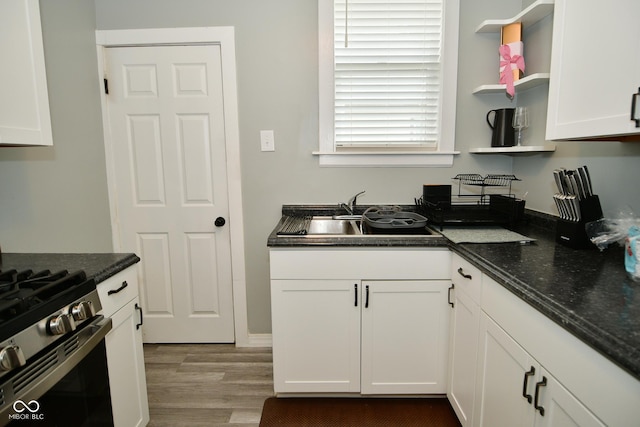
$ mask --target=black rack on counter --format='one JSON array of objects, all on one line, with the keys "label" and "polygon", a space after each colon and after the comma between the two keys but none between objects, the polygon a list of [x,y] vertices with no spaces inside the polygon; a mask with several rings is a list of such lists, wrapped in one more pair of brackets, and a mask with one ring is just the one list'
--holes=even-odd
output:
[{"label": "black rack on counter", "polygon": [[[483,177],[478,174],[459,174],[452,179],[458,181],[458,193],[454,202],[451,193],[451,185],[424,185],[423,190],[423,197],[414,200],[418,209],[431,223],[439,226],[441,231],[445,225],[498,225],[513,226],[523,218],[525,201],[517,198],[512,192],[512,182],[520,180],[514,175],[502,175],[490,174]],[[464,194],[463,189],[465,185],[481,188],[479,194]],[[499,192],[489,194],[487,190]]]},{"label": "black rack on counter", "polygon": [[[458,181],[458,198],[471,197],[479,197],[481,205],[487,202],[486,197],[489,195],[485,192],[491,187],[509,188],[506,193],[498,193],[502,195],[514,197],[511,190],[513,181],[521,181],[515,175],[497,174],[489,174],[484,177],[478,174],[459,174],[452,179]],[[481,192],[479,195],[473,194],[463,194],[462,189],[463,185],[475,186],[481,188]]]}]

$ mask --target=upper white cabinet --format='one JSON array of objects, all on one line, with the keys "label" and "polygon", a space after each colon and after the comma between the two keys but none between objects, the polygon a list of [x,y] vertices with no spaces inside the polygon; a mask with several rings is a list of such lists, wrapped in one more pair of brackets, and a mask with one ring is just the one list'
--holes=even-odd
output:
[{"label": "upper white cabinet", "polygon": [[640,16],[640,3],[636,0],[614,0],[607,2],[596,0],[556,0],[553,35],[546,138],[550,140],[567,139],[587,139],[597,137],[640,134],[640,129],[631,118],[631,96],[637,92],[640,85],[640,26],[637,21]]},{"label": "upper white cabinet", "polygon": [[11,145],[53,145],[47,86],[39,6],[39,0],[1,0],[0,5],[0,56],[2,63],[0,70],[0,144]]}]

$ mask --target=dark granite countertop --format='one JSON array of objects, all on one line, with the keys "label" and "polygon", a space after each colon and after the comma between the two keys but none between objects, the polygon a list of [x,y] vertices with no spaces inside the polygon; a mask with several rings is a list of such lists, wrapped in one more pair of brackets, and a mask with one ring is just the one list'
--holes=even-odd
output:
[{"label": "dark granite countertop", "polygon": [[135,264],[141,260],[136,254],[120,253],[2,253],[0,261],[0,270],[4,270],[15,269],[19,271],[29,269],[36,271],[49,270],[53,272],[63,270],[71,272],[82,270],[86,273],[88,278],[93,278],[98,283],[103,281],[130,266]]},{"label": "dark granite countertop", "polygon": [[552,226],[525,225],[515,230],[529,237],[537,239],[535,243],[524,245],[516,243],[492,244],[464,244],[452,245],[452,249],[477,266],[486,274],[545,315],[640,380],[640,283],[629,279],[624,267],[624,249],[617,245],[613,245],[601,252],[596,249],[572,249],[556,243]]},{"label": "dark granite countertop", "polygon": [[[402,247],[447,246],[474,264],[490,277],[638,379],[640,379],[640,283],[632,281],[627,275],[624,266],[623,247],[611,246],[603,251],[571,249],[555,242],[555,217],[527,211],[526,222],[515,231],[537,240],[531,244],[510,243],[490,244],[453,244],[445,238],[429,239],[418,236],[395,238],[369,236],[361,238],[328,236],[320,238],[281,237],[276,235],[277,226],[268,238],[268,247],[292,246],[393,246]],[[298,205],[288,205],[283,208],[283,215],[304,214],[331,215],[337,207],[329,207]]]}]

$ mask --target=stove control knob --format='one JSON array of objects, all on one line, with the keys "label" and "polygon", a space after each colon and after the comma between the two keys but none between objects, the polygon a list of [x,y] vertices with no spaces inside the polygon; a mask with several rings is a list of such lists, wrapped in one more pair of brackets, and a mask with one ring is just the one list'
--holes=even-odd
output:
[{"label": "stove control knob", "polygon": [[49,319],[47,323],[47,331],[52,335],[61,335],[72,331],[76,329],[76,325],[74,320],[72,316],[68,314],[60,314]]},{"label": "stove control knob", "polygon": [[71,307],[70,312],[71,315],[75,321],[82,321],[95,316],[96,312],[93,304],[89,301],[81,301]]},{"label": "stove control knob", "polygon": [[15,368],[26,365],[26,361],[23,353],[19,346],[10,345],[0,350],[0,371],[9,371]]}]

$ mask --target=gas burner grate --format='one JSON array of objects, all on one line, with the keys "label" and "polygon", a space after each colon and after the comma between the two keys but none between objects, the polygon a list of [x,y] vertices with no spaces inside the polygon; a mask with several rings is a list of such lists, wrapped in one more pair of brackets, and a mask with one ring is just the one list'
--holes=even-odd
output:
[{"label": "gas burner grate", "polygon": [[13,270],[0,271],[0,341],[3,341],[23,329],[29,327],[52,314],[74,300],[95,289],[95,283],[87,278],[86,274],[82,270],[71,273],[66,270],[53,271],[45,270],[34,272],[30,270],[19,271]]}]

